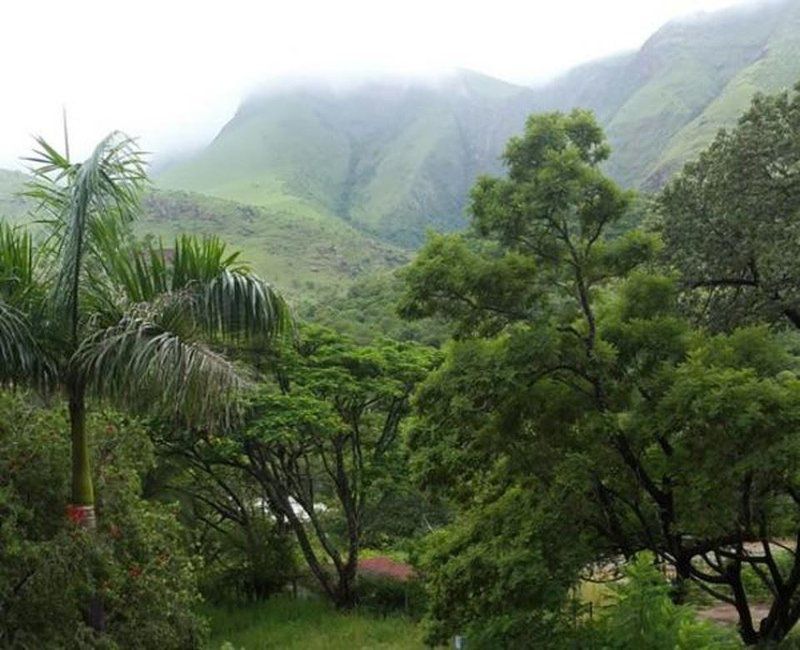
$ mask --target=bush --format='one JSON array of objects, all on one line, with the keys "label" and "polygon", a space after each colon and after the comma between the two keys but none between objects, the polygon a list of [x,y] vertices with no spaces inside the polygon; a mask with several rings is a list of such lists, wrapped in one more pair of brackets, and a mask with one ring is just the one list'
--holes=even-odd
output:
[{"label": "bush", "polygon": [[[203,621],[192,611],[199,598],[196,586],[196,565],[187,551],[183,532],[171,507],[142,500],[140,475],[153,464],[149,439],[136,423],[112,412],[95,413],[87,424],[92,435],[98,499],[98,529],[88,532],[67,523],[64,509],[68,499],[70,461],[67,420],[63,409],[54,410],[30,404],[31,397],[0,393],[0,618],[0,646],[27,648],[198,648],[205,634]],[[86,614],[90,603],[101,603],[105,618],[105,632],[97,633],[86,624]]]},{"label": "bush", "polygon": [[214,557],[207,564],[202,574],[201,589],[206,598],[215,602],[263,600],[283,590],[288,583],[298,575],[293,540],[287,535],[279,532],[274,522],[265,514],[249,522],[247,527],[229,523],[226,535],[212,530],[203,546],[204,555]]},{"label": "bush", "polygon": [[627,580],[614,588],[616,603],[610,606],[596,628],[603,648],[610,650],[626,650],[630,648],[646,648],[650,650],[688,650],[740,648],[741,644],[733,633],[707,622],[697,620],[691,608],[674,604],[669,596],[670,586],[655,566],[650,553],[641,553],[627,566],[626,573]]},{"label": "bush", "polygon": [[367,575],[359,575],[357,582],[357,595],[359,607],[384,616],[391,614],[401,613],[416,619],[420,618],[424,612],[426,607],[425,591],[421,582],[415,578],[405,581],[384,577]]},{"label": "bush", "polygon": [[456,634],[465,635],[470,650],[511,648],[515,650],[581,647],[575,637],[581,630],[571,609],[570,595],[581,568],[592,558],[578,534],[569,535],[564,532],[565,522],[555,520],[555,516],[539,506],[540,495],[534,490],[514,485],[498,498],[463,512],[454,523],[429,535],[422,541],[415,564],[420,567],[428,596],[427,610],[424,622],[427,643],[446,644]]}]

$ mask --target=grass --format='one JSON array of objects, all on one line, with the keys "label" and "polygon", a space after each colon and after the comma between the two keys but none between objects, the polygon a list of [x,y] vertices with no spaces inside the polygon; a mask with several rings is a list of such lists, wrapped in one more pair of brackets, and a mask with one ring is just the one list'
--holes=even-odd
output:
[{"label": "grass", "polygon": [[382,618],[362,613],[339,613],[321,600],[294,600],[287,596],[279,596],[262,603],[247,605],[209,607],[207,612],[211,623],[210,650],[218,650],[227,642],[236,650],[280,649],[285,650],[408,650],[425,648],[420,629],[408,619],[393,616]]}]

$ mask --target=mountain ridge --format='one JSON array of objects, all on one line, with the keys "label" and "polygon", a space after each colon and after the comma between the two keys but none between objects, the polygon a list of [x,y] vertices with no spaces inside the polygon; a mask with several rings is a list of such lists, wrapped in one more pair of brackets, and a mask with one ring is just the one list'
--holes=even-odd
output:
[{"label": "mountain ridge", "polygon": [[186,190],[267,207],[294,209],[300,219],[314,215],[342,221],[375,238],[411,249],[420,244],[428,227],[446,231],[463,227],[469,190],[478,175],[502,173],[500,156],[507,139],[522,130],[527,114],[584,107],[595,111],[614,150],[605,170],[624,186],[652,191],[710,142],[717,129],[732,124],[756,91],[773,92],[800,80],[800,0],[771,0],[755,6],[746,5],[667,23],[649,37],[639,49],[581,65],[546,83],[530,88],[464,69],[433,79],[390,78],[339,84],[312,79],[257,89],[244,99],[234,116],[204,150],[160,175],[157,182],[165,188]]},{"label": "mountain ridge", "polygon": [[[160,200],[150,205],[145,227],[166,236],[181,230],[212,231],[242,247],[261,273],[289,286],[296,293],[347,285],[356,275],[399,264],[423,241],[427,228],[445,231],[463,228],[470,189],[479,174],[503,174],[501,154],[508,139],[521,131],[529,113],[587,107],[595,112],[614,150],[605,170],[623,185],[649,191],[658,189],[670,176],[711,141],[718,129],[733,124],[756,92],[773,92],[794,86],[800,78],[800,0],[771,0],[666,23],[637,49],[579,65],[547,83],[529,87],[461,68],[439,77],[415,78],[396,76],[349,79],[300,79],[255,88],[240,104],[235,114],[208,144],[153,171]],[[27,207],[13,192],[25,176],[0,170],[0,214],[17,219]]]}]

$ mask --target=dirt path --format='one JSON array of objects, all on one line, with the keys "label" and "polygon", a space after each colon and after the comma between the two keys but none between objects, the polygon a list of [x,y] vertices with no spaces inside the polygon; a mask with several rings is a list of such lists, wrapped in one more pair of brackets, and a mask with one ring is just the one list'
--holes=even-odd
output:
[{"label": "dirt path", "polygon": [[[731,625],[737,625],[739,618],[736,609],[730,604],[723,603],[710,607],[700,608],[697,612],[698,617],[719,623]],[[757,628],[760,621],[768,615],[769,607],[765,604],[753,604],[750,608],[751,613],[755,627]]]}]

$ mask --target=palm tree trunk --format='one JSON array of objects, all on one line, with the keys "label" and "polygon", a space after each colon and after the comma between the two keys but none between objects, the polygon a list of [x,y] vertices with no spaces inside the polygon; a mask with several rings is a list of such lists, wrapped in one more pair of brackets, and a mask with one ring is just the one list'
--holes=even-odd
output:
[{"label": "palm tree trunk", "polygon": [[[68,387],[68,403],[70,419],[72,454],[72,483],[71,502],[68,507],[68,517],[74,524],[89,531],[96,530],[96,518],[94,506],[94,490],[91,472],[90,453],[86,428],[85,386],[81,381],[71,381]],[[91,596],[85,616],[87,624],[93,629],[99,632],[104,631],[106,626],[105,606],[100,594],[96,592]]]},{"label": "palm tree trunk", "polygon": [[81,381],[71,381],[67,388],[68,393],[72,451],[72,480],[71,503],[68,508],[68,515],[71,521],[80,526],[89,529],[95,529],[96,521],[94,506],[94,493],[90,462],[90,456],[86,426],[85,388]]}]

